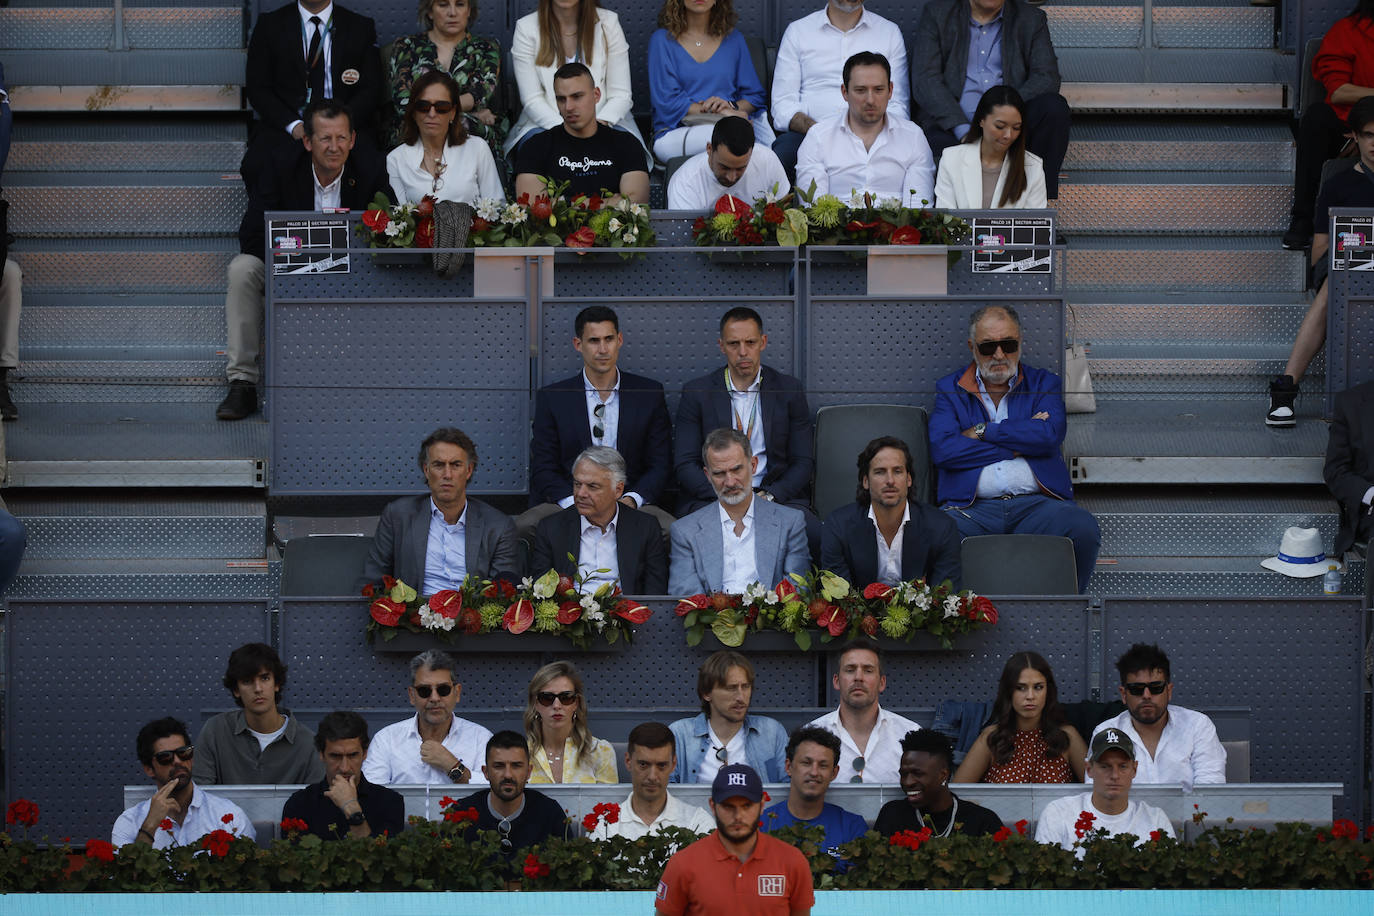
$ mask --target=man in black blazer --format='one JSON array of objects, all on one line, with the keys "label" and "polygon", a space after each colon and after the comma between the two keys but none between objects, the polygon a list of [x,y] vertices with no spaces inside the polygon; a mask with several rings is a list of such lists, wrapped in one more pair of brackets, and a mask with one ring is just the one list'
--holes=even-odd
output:
[{"label": "man in black blazer", "polygon": [[260,348],[264,305],[266,242],[263,214],[268,211],[316,211],[328,208],[366,209],[379,191],[392,197],[384,160],[375,152],[357,149],[348,111],[333,102],[312,103],[306,112],[306,123],[310,128],[299,147],[280,151],[256,191],[251,194],[239,230],[241,253],[231,261],[227,271],[226,315],[228,338],[226,350],[229,391],[216,410],[218,420],[240,420],[257,410]]},{"label": "man in black blazer", "polygon": [[458,590],[466,576],[519,583],[521,574],[515,528],[510,516],[465,494],[479,459],[473,441],[457,428],[439,428],[429,435],[420,446],[418,461],[430,491],[428,495],[400,498],[388,504],[381,514],[360,585],[380,582],[385,574],[401,580],[421,594],[430,595],[442,589]]},{"label": "man in black blazer", "polygon": [[1374,533],[1374,518],[1371,505],[1374,500],[1374,382],[1365,382],[1338,394],[1335,399],[1324,468],[1324,479],[1340,507],[1340,526],[1332,555],[1339,560],[1356,540],[1368,541]]},{"label": "man in black blazer", "polygon": [[250,39],[246,59],[246,88],[248,99],[256,115],[240,171],[250,193],[269,167],[275,151],[300,141],[305,134],[304,109],[312,103],[330,100],[349,109],[363,146],[376,150],[375,131],[378,109],[387,100],[374,20],[324,0],[300,0],[259,16]]},{"label": "man in black blazer", "polygon": [[573,345],[583,360],[583,371],[537,391],[529,463],[529,509],[515,520],[522,538],[531,539],[540,520],[574,503],[573,469],[577,456],[591,446],[613,447],[623,459],[626,478],[622,504],[654,515],[665,535],[675,518],[656,504],[669,480],[672,464],[672,430],[661,382],[618,370],[618,356],[624,341],[616,312],[600,305],[584,308],[575,316]]},{"label": "man in black blazer", "polygon": [[908,445],[896,437],[882,437],[872,440],[858,456],[858,487],[855,502],[837,509],[826,519],[822,538],[821,567],[843,577],[861,589],[876,581],[891,585],[921,577],[934,587],[948,579],[956,590],[961,587],[960,533],[954,523],[943,513],[933,507],[908,500],[913,475],[912,460]]},{"label": "man in black blazer", "polygon": [[624,459],[612,448],[595,445],[583,451],[573,463],[574,505],[544,518],[538,525],[530,573],[536,577],[552,567],[561,575],[576,576],[580,569],[587,577],[585,590],[592,591],[602,582],[618,582],[624,593],[639,595],[666,595],[668,566],[661,528],[656,520],[645,513],[619,502],[625,489],[626,471]]},{"label": "man in black blazer", "polygon": [[753,482],[754,492],[761,498],[800,509],[806,517],[807,536],[813,558],[818,554],[821,525],[810,505],[809,494],[814,466],[813,424],[801,381],[762,364],[761,357],[768,344],[761,317],[753,308],[739,307],[727,311],[720,321],[719,347],[728,364],[684,385],[677,413],[674,460],[680,493],[679,511],[683,516],[715,500],[715,493],[703,470],[700,452],[708,432],[720,428],[736,429],[750,439],[752,451],[759,459]]}]

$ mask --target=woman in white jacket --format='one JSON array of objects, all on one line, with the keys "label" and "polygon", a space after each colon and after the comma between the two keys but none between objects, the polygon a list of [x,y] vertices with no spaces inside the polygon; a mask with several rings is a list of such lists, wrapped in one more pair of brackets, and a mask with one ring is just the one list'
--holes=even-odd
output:
[{"label": "woman in white jacket", "polygon": [[1026,150],[1026,135],[1023,130],[1025,105],[1018,92],[1009,86],[996,86],[983,93],[962,143],[947,148],[941,156],[935,187],[935,206],[948,209],[1042,209],[1047,207],[1045,179],[1041,158]]},{"label": "woman in white jacket", "polygon": [[523,109],[504,146],[508,157],[523,139],[532,132],[546,130],[562,123],[553,91],[553,73],[564,64],[577,60],[588,67],[602,96],[597,105],[597,120],[631,133],[644,146],[643,139],[634,121],[628,46],[616,13],[598,7],[597,0],[540,0],[535,11],[517,20],[511,43],[513,67]]}]

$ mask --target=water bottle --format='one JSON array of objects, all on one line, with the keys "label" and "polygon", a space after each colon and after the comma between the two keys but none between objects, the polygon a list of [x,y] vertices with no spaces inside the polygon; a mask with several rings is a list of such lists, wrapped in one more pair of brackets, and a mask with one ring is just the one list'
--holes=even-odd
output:
[{"label": "water bottle", "polygon": [[1325,595],[1340,595],[1342,588],[1342,576],[1339,566],[1334,565],[1329,565],[1323,579],[1323,590]]}]

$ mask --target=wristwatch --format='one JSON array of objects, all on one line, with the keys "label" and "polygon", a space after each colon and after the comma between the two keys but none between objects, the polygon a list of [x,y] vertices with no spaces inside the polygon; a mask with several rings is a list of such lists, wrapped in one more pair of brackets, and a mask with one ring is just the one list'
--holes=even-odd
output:
[{"label": "wristwatch", "polygon": [[359,810],[350,815],[345,819],[348,826],[352,827],[362,825],[366,820],[366,816],[360,807]]},{"label": "wristwatch", "polygon": [[981,422],[974,425],[973,430],[975,437],[980,441],[984,440],[984,434],[987,426],[986,422]]},{"label": "wristwatch", "polygon": [[447,775],[453,783],[461,783],[463,775],[468,771],[460,759],[455,766],[449,770]]}]

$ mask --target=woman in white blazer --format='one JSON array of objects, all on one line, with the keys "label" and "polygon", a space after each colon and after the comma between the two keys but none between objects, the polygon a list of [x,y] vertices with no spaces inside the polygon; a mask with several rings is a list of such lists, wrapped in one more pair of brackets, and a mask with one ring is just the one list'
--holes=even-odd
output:
[{"label": "woman in white blazer", "polygon": [[1048,207],[1042,159],[1026,150],[1026,135],[1023,130],[1025,105],[1018,92],[1009,86],[996,86],[983,93],[962,143],[947,148],[941,156],[935,187],[935,206],[948,209],[1042,209]]},{"label": "woman in white blazer", "polygon": [[459,101],[460,91],[455,81],[443,70],[431,70],[420,76],[413,84],[401,132],[402,145],[392,149],[387,158],[387,170],[393,193],[399,203],[419,203],[425,196],[474,205],[483,198],[503,200],[505,195],[492,153],[483,138],[472,139],[466,130]]},{"label": "woman in white blazer", "polygon": [[643,139],[634,121],[628,46],[616,13],[599,8],[596,0],[539,0],[537,10],[517,20],[511,43],[513,68],[523,108],[521,115],[507,137],[505,148],[508,158],[519,143],[531,132],[550,129],[562,123],[553,91],[553,73],[565,63],[578,60],[588,67],[602,96],[597,105],[597,120],[629,132],[644,146]]}]

